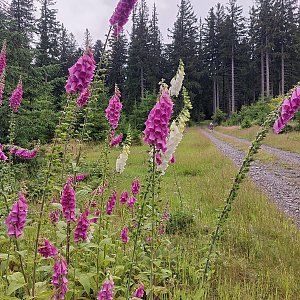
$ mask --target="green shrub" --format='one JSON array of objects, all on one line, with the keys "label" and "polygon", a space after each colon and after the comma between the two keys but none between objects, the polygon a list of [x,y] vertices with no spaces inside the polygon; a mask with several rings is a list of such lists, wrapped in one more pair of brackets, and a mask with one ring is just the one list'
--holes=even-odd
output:
[{"label": "green shrub", "polygon": [[226,112],[225,114],[222,110],[218,109],[217,110],[212,117],[214,123],[218,125],[221,125],[226,119]]}]

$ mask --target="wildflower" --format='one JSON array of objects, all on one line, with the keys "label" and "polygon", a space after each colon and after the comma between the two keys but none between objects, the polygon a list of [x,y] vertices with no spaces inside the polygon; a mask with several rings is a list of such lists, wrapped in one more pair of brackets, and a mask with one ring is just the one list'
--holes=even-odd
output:
[{"label": "wildflower", "polygon": [[5,85],[5,76],[1,76],[3,77],[0,76],[0,107],[1,106],[3,102],[3,96]]},{"label": "wildflower", "polygon": [[168,164],[172,159],[174,153],[177,148],[183,137],[183,133],[180,131],[179,126],[175,123],[177,122],[173,121],[170,127],[170,132],[167,141],[167,149],[164,154],[163,152],[161,155],[161,163],[158,167],[157,169],[163,174],[164,174],[168,166]]},{"label": "wildflower", "polygon": [[170,214],[168,210],[166,209],[165,208],[163,215],[163,220],[164,222],[168,222],[170,217]]},{"label": "wildflower", "polygon": [[113,147],[118,145],[122,142],[123,136],[122,132],[121,134],[120,134],[117,136],[113,137],[110,143],[110,147]]},{"label": "wildflower", "polygon": [[2,48],[0,55],[0,76],[1,78],[4,73],[6,68],[6,41],[4,40]]},{"label": "wildflower", "polygon": [[133,195],[132,197],[128,198],[127,203],[128,207],[133,208],[137,200]]},{"label": "wildflower", "polygon": [[150,112],[147,120],[145,124],[146,128],[144,131],[144,142],[150,145],[155,145],[157,151],[162,150],[164,153],[167,149],[166,142],[169,131],[168,126],[169,121],[172,113],[173,107],[173,103],[168,93],[167,89],[163,89],[161,97],[154,107]]},{"label": "wildflower", "polygon": [[78,98],[77,97],[76,103],[77,107],[82,108],[87,105],[89,98],[91,95],[90,91],[89,86],[83,90]]},{"label": "wildflower", "polygon": [[[85,173],[83,174],[76,175],[75,180],[75,182],[80,182],[85,180],[85,179],[90,175]],[[74,177],[72,176],[68,178],[68,182],[69,181],[72,183],[74,181]]]},{"label": "wildflower", "polygon": [[22,80],[20,79],[16,89],[13,91],[9,101],[10,101],[9,106],[14,110],[12,111],[17,112],[19,107],[21,103],[23,93],[22,86]]},{"label": "wildflower", "polygon": [[115,93],[113,97],[109,100],[109,104],[105,111],[106,113],[106,117],[109,122],[110,126],[115,130],[118,126],[119,121],[120,117],[120,113],[122,108],[122,104],[120,101],[121,94],[117,86],[115,88]]},{"label": "wildflower", "polygon": [[76,196],[75,191],[72,186],[70,182],[67,182],[65,185],[62,193],[60,202],[62,206],[63,214],[64,218],[66,219],[67,223],[70,223],[72,221],[76,221],[75,213],[76,203]]},{"label": "wildflower", "polygon": [[32,150],[24,149],[15,146],[10,148],[10,153],[13,154],[18,157],[29,160],[35,158],[39,150],[40,149],[36,148]]},{"label": "wildflower", "polygon": [[87,233],[89,225],[89,223],[88,216],[89,212],[87,208],[79,217],[79,219],[76,228],[75,227],[74,238],[74,239],[77,244],[80,240],[85,241],[86,241],[87,237]]},{"label": "wildflower", "polygon": [[7,227],[7,233],[10,237],[14,237],[18,239],[22,234],[25,226],[28,210],[27,201],[25,197],[21,192],[19,195],[19,200],[13,204],[11,211],[5,221],[5,223]]},{"label": "wildflower", "polygon": [[299,109],[300,107],[300,88],[297,88],[293,93],[290,99],[285,99],[281,107],[281,115],[275,123],[273,127],[275,133],[280,133],[285,127],[288,123],[295,115]]},{"label": "wildflower", "polygon": [[112,195],[109,199],[107,203],[106,210],[107,214],[110,215],[111,215],[114,207],[116,203],[117,195],[115,191],[114,191]]},{"label": "wildflower", "polygon": [[124,172],[129,153],[130,152],[129,147],[130,146],[127,145],[123,146],[123,150],[116,161],[116,172],[120,173],[120,174]]},{"label": "wildflower", "polygon": [[56,257],[56,261],[53,267],[53,272],[52,279],[51,283],[53,284],[55,291],[54,298],[52,299],[57,300],[63,300],[65,299],[65,295],[68,291],[68,285],[67,272],[68,274],[67,267],[67,263],[64,257],[60,255],[59,255],[57,256]]},{"label": "wildflower", "polygon": [[103,284],[101,291],[99,291],[98,295],[97,300],[113,300],[114,290],[114,283],[112,278],[108,279],[106,279]]},{"label": "wildflower", "polygon": [[127,191],[123,191],[120,196],[120,200],[121,204],[123,204],[124,205],[127,201],[129,197],[129,196]]},{"label": "wildflower", "polygon": [[170,85],[171,85],[169,90],[170,94],[170,96],[177,96],[177,98],[182,87],[183,82],[185,74],[184,69],[184,65],[182,60],[180,58],[179,67],[176,74],[172,80],[171,81]]},{"label": "wildflower", "polygon": [[51,257],[55,257],[57,255],[57,251],[56,247],[50,244],[49,240],[45,239],[43,243],[44,244],[40,244],[38,249],[38,253],[42,254],[40,255],[46,258]]},{"label": "wildflower", "polygon": [[173,154],[170,161],[171,164],[175,164],[176,160],[174,154]]},{"label": "wildflower", "polygon": [[3,147],[1,143],[0,145],[0,160],[5,161],[8,159],[8,158],[3,151]]},{"label": "wildflower", "polygon": [[162,163],[162,161],[160,153],[157,152],[155,155],[155,161],[158,166],[160,166]]},{"label": "wildflower", "polygon": [[138,287],[136,291],[133,293],[132,297],[138,298],[142,299],[144,296],[144,285],[142,282]]},{"label": "wildflower", "polygon": [[56,211],[52,211],[50,212],[49,217],[53,225],[56,225],[57,222],[59,217],[59,213],[56,209]]},{"label": "wildflower", "polygon": [[65,87],[67,93],[72,94],[78,91],[82,93],[88,88],[94,76],[94,72],[96,68],[96,64],[91,49],[87,49],[87,50],[69,70],[69,77],[67,83]]},{"label": "wildflower", "polygon": [[165,226],[161,221],[159,228],[158,232],[159,232],[160,235],[164,235],[165,233]]},{"label": "wildflower", "polygon": [[132,194],[134,195],[138,195],[140,192],[140,181],[136,178],[132,183]]},{"label": "wildflower", "polygon": [[120,238],[121,240],[124,244],[127,244],[129,240],[128,232],[128,228],[126,227],[124,227],[121,232]]},{"label": "wildflower", "polygon": [[130,15],[137,1],[138,0],[119,0],[119,2],[114,12],[109,21],[112,26],[115,26],[115,35],[117,35],[122,31],[124,26],[128,21]]},{"label": "wildflower", "polygon": [[90,219],[90,223],[97,223],[98,221],[98,217],[100,216],[100,212],[98,209],[94,214],[94,218]]}]

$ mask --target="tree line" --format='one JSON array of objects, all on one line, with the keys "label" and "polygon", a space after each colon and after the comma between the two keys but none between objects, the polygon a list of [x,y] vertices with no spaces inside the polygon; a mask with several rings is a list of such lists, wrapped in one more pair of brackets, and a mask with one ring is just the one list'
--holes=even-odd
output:
[{"label": "tree line", "polygon": [[[106,60],[107,78],[107,97],[114,91],[115,82],[120,86],[127,120],[135,122],[135,127],[142,129],[144,116],[155,101],[161,79],[169,82],[175,73],[180,59],[184,61],[186,73],[185,85],[190,94],[193,106],[192,119],[195,123],[205,118],[210,118],[219,108],[230,116],[244,105],[248,105],[260,99],[266,99],[285,92],[300,79],[300,13],[296,0],[256,0],[247,17],[237,0],[229,0],[226,5],[218,4],[210,9],[207,17],[203,20],[196,16],[190,0],[181,0],[173,27],[169,31],[169,42],[164,43],[158,23],[160,17],[155,5],[150,9],[145,0],[140,0],[132,15],[132,28],[128,35],[124,33],[117,37],[111,36],[109,40],[109,52]],[[25,91],[24,95],[26,112],[19,120],[20,124],[29,124],[36,127],[36,136],[32,137],[33,131],[27,126],[19,127],[22,135],[29,135],[33,140],[45,135],[45,141],[51,137],[58,114],[65,102],[64,87],[68,71],[87,46],[93,47],[96,62],[100,60],[104,43],[100,40],[93,41],[87,29],[84,44],[79,47],[74,37],[56,18],[55,0],[40,0],[39,10],[37,14],[33,0],[13,0],[9,3],[4,0],[0,0],[0,42],[6,39],[8,46],[7,97],[22,75]],[[3,107],[0,112],[3,124],[0,130],[1,137],[7,131],[6,125],[7,111]],[[180,110],[181,100],[179,96],[175,109]],[[34,119],[45,119],[41,124],[35,124]]]}]

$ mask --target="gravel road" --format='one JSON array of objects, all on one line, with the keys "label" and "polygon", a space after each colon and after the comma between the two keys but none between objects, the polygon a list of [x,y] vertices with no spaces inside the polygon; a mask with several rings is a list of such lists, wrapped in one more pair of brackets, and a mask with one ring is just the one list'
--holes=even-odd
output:
[{"label": "gravel road", "polygon": [[[300,228],[300,170],[296,168],[286,168],[277,164],[264,164],[255,160],[250,169],[249,175],[257,186],[265,192],[271,200],[275,202],[279,209],[285,212],[288,216],[292,217],[299,228]],[[219,139],[215,135],[204,129],[200,129],[200,132],[211,140],[217,147],[225,155],[233,160],[237,166],[241,166],[243,160],[245,156],[245,152],[241,151]],[[282,161],[287,163],[300,165],[300,156],[296,154],[270,147],[264,146],[264,150],[277,156]],[[235,138],[240,141],[246,142],[250,144],[249,141]],[[233,138],[233,137],[226,135],[225,136]]]}]

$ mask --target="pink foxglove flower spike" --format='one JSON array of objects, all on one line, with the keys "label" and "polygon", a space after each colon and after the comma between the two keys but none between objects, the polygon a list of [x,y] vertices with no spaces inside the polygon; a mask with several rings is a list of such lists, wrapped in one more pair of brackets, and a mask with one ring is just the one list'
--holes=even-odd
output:
[{"label": "pink foxglove flower spike", "polygon": [[133,293],[132,297],[138,298],[142,299],[144,296],[144,285],[142,282],[138,287],[136,291]]},{"label": "pink foxglove flower spike", "polygon": [[19,195],[19,200],[13,204],[11,211],[5,221],[5,223],[7,227],[7,232],[10,237],[14,237],[18,239],[22,234],[25,226],[28,210],[27,201],[25,197],[21,192]]},{"label": "pink foxglove flower spike", "polygon": [[3,151],[3,147],[1,143],[0,145],[0,160],[5,161],[8,159],[8,158]]},{"label": "pink foxglove flower spike", "polygon": [[113,300],[114,292],[114,283],[112,278],[108,279],[106,279],[103,284],[101,291],[99,291],[98,295],[97,300]]},{"label": "pink foxglove flower spike", "polygon": [[18,112],[18,109],[21,103],[23,94],[22,85],[22,80],[20,79],[16,89],[13,91],[9,101],[9,105],[11,109],[15,112]]},{"label": "pink foxglove flower spike", "polygon": [[115,130],[118,126],[121,111],[122,107],[122,103],[120,101],[121,94],[117,86],[115,88],[115,93],[113,97],[109,100],[109,104],[105,111],[106,113],[106,117],[109,122],[109,123],[113,130]]},{"label": "pink foxglove flower spike", "polygon": [[42,256],[46,258],[51,257],[55,257],[57,254],[58,253],[56,247],[50,244],[49,240],[45,239],[42,244],[39,245],[38,252]]},{"label": "pink foxglove flower spike", "polygon": [[76,196],[75,191],[72,186],[70,182],[67,182],[65,185],[62,193],[60,202],[62,206],[63,214],[64,218],[66,219],[67,223],[71,223],[71,221],[75,222],[76,220],[75,212],[76,204]]},{"label": "pink foxglove flower spike", "polygon": [[108,215],[111,215],[114,207],[116,203],[117,197],[117,195],[115,191],[114,191],[112,195],[109,199],[106,206],[106,211]]},{"label": "pink foxglove flower spike", "polygon": [[65,295],[68,291],[68,278],[67,280],[68,268],[67,263],[64,257],[60,255],[56,256],[56,261],[53,267],[53,271],[52,280],[51,282],[55,290],[55,293],[53,297],[54,300],[63,300],[65,299]]},{"label": "pink foxglove flower spike", "polygon": [[127,244],[129,240],[128,231],[129,231],[127,227],[124,227],[121,232],[120,238],[123,243],[123,244]]},{"label": "pink foxglove flower spike", "polygon": [[4,41],[3,44],[2,49],[0,55],[0,78],[2,77],[5,71],[6,67],[6,41]]},{"label": "pink foxglove flower spike", "polygon": [[32,150],[25,149],[16,147],[15,146],[10,148],[10,153],[13,154],[18,157],[29,160],[35,158],[39,150],[36,148]]},{"label": "pink foxglove flower spike", "polygon": [[86,241],[87,239],[87,233],[89,225],[90,222],[89,222],[88,218],[89,212],[87,208],[79,217],[79,219],[76,228],[75,227],[74,238],[75,242],[77,243],[80,241]]}]

